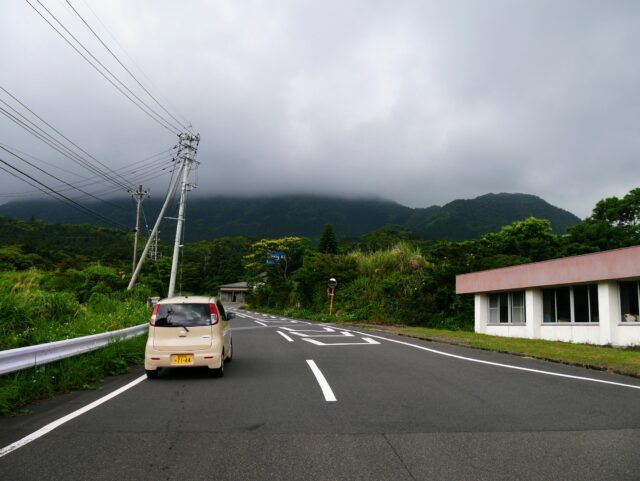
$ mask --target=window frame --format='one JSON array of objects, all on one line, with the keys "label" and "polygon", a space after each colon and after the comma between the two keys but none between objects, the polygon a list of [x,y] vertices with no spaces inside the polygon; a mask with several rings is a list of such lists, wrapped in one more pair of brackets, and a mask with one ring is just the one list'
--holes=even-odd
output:
[{"label": "window frame", "polygon": [[623,313],[622,304],[622,292],[621,285],[624,283],[634,283],[636,288],[636,299],[640,310],[640,280],[634,280],[630,281],[618,281],[618,295],[619,299],[620,315],[619,324],[630,325],[636,324],[640,324],[640,311],[635,315],[637,320],[633,321],[626,321],[624,318],[625,313]]},{"label": "window frame", "polygon": [[[487,313],[488,311],[487,325],[506,325],[525,326],[527,322],[526,307],[526,291],[522,290],[516,290],[518,291],[498,292],[488,294]],[[518,294],[522,293],[522,306],[515,307],[522,310],[523,321],[513,322],[513,308],[514,310],[513,294]],[[502,310],[501,299],[506,295],[507,301],[507,320],[503,321],[500,314]],[[492,298],[497,299],[497,307],[491,307],[491,302]],[[497,321],[492,321],[492,311],[497,313]]]},{"label": "window frame", "polygon": [[[592,299],[592,291],[591,287],[595,285],[596,305],[599,311],[598,285],[593,283],[581,284],[546,288],[542,289],[543,302],[542,325],[595,325],[599,324],[599,312],[594,314],[592,311],[593,304]],[[574,288],[579,286],[586,287],[587,297],[587,304],[588,320],[584,321],[576,321],[575,310],[575,301]],[[570,321],[558,321],[558,306],[557,293],[558,289],[564,289],[569,288],[569,297]],[[553,291],[553,321],[545,321],[544,300],[544,295],[545,291]],[[594,316],[597,320],[594,321]]]}]

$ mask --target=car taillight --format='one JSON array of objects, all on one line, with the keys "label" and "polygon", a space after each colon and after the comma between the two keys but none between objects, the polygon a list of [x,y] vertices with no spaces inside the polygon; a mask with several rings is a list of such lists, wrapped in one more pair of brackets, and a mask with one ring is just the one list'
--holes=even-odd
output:
[{"label": "car taillight", "polygon": [[215,304],[209,304],[211,320],[211,325],[214,325],[218,323],[219,315],[218,317],[218,312],[216,307]]},{"label": "car taillight", "polygon": [[151,317],[150,324],[151,326],[155,326],[155,322],[157,313],[159,308],[159,304],[156,304],[153,309],[153,311]]}]

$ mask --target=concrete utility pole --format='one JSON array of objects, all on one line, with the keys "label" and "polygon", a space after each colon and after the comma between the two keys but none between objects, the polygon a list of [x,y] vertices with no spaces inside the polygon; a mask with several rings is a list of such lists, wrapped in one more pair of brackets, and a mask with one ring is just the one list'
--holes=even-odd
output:
[{"label": "concrete utility pole", "polygon": [[136,209],[136,221],[134,243],[132,273],[135,271],[136,265],[137,251],[139,235],[139,225],[141,205],[143,198],[149,198],[150,194],[148,190],[143,190],[142,185],[139,185],[138,189],[134,191],[128,191],[136,201],[137,206]]},{"label": "concrete utility pole", "polygon": [[154,237],[153,244],[152,242],[151,248],[151,252],[150,252],[149,256],[152,260],[157,261],[158,257],[158,237],[160,232],[158,231]]},{"label": "concrete utility pole", "polygon": [[195,156],[200,138],[199,134],[194,136],[194,135],[184,133],[180,135],[180,147],[182,167],[182,180],[179,210],[177,221],[170,279],[168,291],[168,297],[173,297],[175,293],[175,287],[182,233],[186,200],[186,192],[194,187],[188,183],[188,177],[192,163],[195,162]]},{"label": "concrete utility pole", "polygon": [[[127,290],[132,289],[136,282],[154,239],[158,232],[160,223],[163,218],[168,205],[175,192],[180,179],[186,180],[184,173],[194,160],[200,138],[199,134],[195,135],[187,134],[182,133],[179,137],[180,141],[177,161],[181,162],[176,174],[172,180],[162,207],[148,240],[143,251],[127,288]],[[174,255],[176,263],[176,271],[177,269],[177,256]],[[172,268],[172,277],[176,276]],[[182,209],[182,217],[184,214],[184,209]],[[182,227],[180,222],[180,232]],[[175,238],[179,239],[179,235]]]}]

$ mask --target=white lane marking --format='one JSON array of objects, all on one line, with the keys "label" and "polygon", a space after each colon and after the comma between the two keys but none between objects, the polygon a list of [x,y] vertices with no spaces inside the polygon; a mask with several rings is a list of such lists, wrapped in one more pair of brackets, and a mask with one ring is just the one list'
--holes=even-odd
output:
[{"label": "white lane marking", "polygon": [[[591,382],[616,386],[636,389],[640,389],[640,385],[636,385],[598,379],[580,376],[571,375],[560,373],[516,366],[500,363],[488,361],[452,354],[418,345],[406,342],[396,340],[352,330],[347,330],[343,328],[339,328],[359,335],[366,336],[391,342],[415,348],[436,354],[476,363],[494,366],[552,376]],[[310,339],[303,339],[317,345],[340,345],[342,344],[326,344]],[[367,345],[365,344],[359,344],[343,343],[342,345]],[[321,325],[328,327],[332,325],[323,323]],[[309,322],[301,321],[307,324],[313,324]]]},{"label": "white lane marking", "polygon": [[284,333],[280,331],[275,331],[289,342],[293,342],[295,341]]},{"label": "white lane marking", "polygon": [[302,332],[292,331],[291,334],[297,335],[301,337],[310,338],[317,338],[321,337],[326,338],[337,338],[350,337],[354,337],[354,334],[344,331],[338,334],[307,334],[306,332]]},{"label": "white lane marking", "polygon": [[[292,320],[291,319],[283,321],[274,319],[268,319],[264,317],[255,317],[247,314],[251,313],[251,311],[244,311],[245,318],[251,319],[255,321],[259,321],[262,323],[276,323],[280,324],[284,322],[293,324],[296,323],[311,325],[312,323],[306,321]],[[266,327],[282,327],[279,325],[273,326],[269,326],[266,324],[262,324]],[[261,316],[266,316],[261,314],[257,313],[252,313]]]},{"label": "white lane marking", "polygon": [[268,325],[258,320],[254,319],[254,323],[255,322],[260,325],[264,327],[268,327],[266,326]]},{"label": "white lane marking", "polygon": [[47,425],[15,442],[1,449],[0,450],[0,458],[21,447],[41,437],[69,421],[83,414],[108,401],[138,384],[146,379],[146,374],[145,374],[113,392]]},{"label": "white lane marking", "polygon": [[332,390],[321,371],[313,360],[306,360],[313,373],[317,381],[320,386],[326,401],[329,402],[333,402],[337,400]]},{"label": "white lane marking", "polygon": [[415,348],[436,354],[471,362],[517,370],[536,373],[546,375],[566,378],[586,381],[605,384],[636,389],[640,389],[640,385],[635,385],[603,380],[580,376],[571,375],[560,373],[516,366],[466,357],[449,353],[406,342],[396,340],[370,334],[367,334],[356,331],[350,331],[356,334],[369,336],[375,338]]},{"label": "white lane marking", "polygon": [[358,346],[375,345],[379,345],[380,343],[369,338],[361,338],[366,342],[362,343],[326,343],[309,338],[303,338],[303,340],[318,346]]},{"label": "white lane marking", "polygon": [[[300,333],[301,332],[305,333],[309,332],[316,333],[323,333],[330,332],[332,333],[337,331],[333,330],[335,329],[325,328],[322,330],[307,329],[291,328],[292,327],[279,326],[283,329],[292,332]],[[348,332],[346,331],[340,331],[343,332]],[[351,335],[353,334],[349,334],[347,335]]]}]

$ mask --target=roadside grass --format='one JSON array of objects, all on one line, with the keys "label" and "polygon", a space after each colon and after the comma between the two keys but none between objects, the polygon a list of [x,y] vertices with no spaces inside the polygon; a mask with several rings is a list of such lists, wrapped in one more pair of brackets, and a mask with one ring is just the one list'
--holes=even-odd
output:
[{"label": "roadside grass", "polygon": [[129,372],[131,365],[140,364],[144,362],[144,347],[148,336],[142,335],[129,339],[110,343],[107,347],[85,354],[42,366],[0,376],[0,416],[27,413],[19,409],[29,402],[50,397],[57,393],[75,390],[95,389],[94,382],[98,381],[109,375],[116,375]]},{"label": "roadside grass", "polygon": [[594,369],[609,371],[629,376],[640,377],[640,351],[637,347],[631,348],[622,348],[533,339],[514,338],[481,334],[473,332],[444,330],[421,327],[394,325],[382,325],[366,323],[349,323],[361,327],[426,340],[517,355]]},{"label": "roadside grass", "polygon": [[0,350],[10,349],[115,330],[140,324],[147,321],[150,311],[143,300],[147,293],[142,290],[122,291],[107,293],[93,292],[85,303],[80,303],[74,293],[65,291],[47,291],[40,286],[50,275],[40,271],[31,270],[20,272],[0,272],[0,311],[2,315],[0,322]]},{"label": "roadside grass", "polygon": [[313,311],[293,308],[281,310],[260,308],[261,311],[315,321],[330,322],[426,340],[479,349],[500,352],[593,369],[609,371],[635,377],[640,377],[640,347],[624,348],[533,339],[515,338],[488,335],[462,330],[448,330],[414,326],[380,324],[360,321],[347,316],[329,317],[326,312],[321,314]]}]

